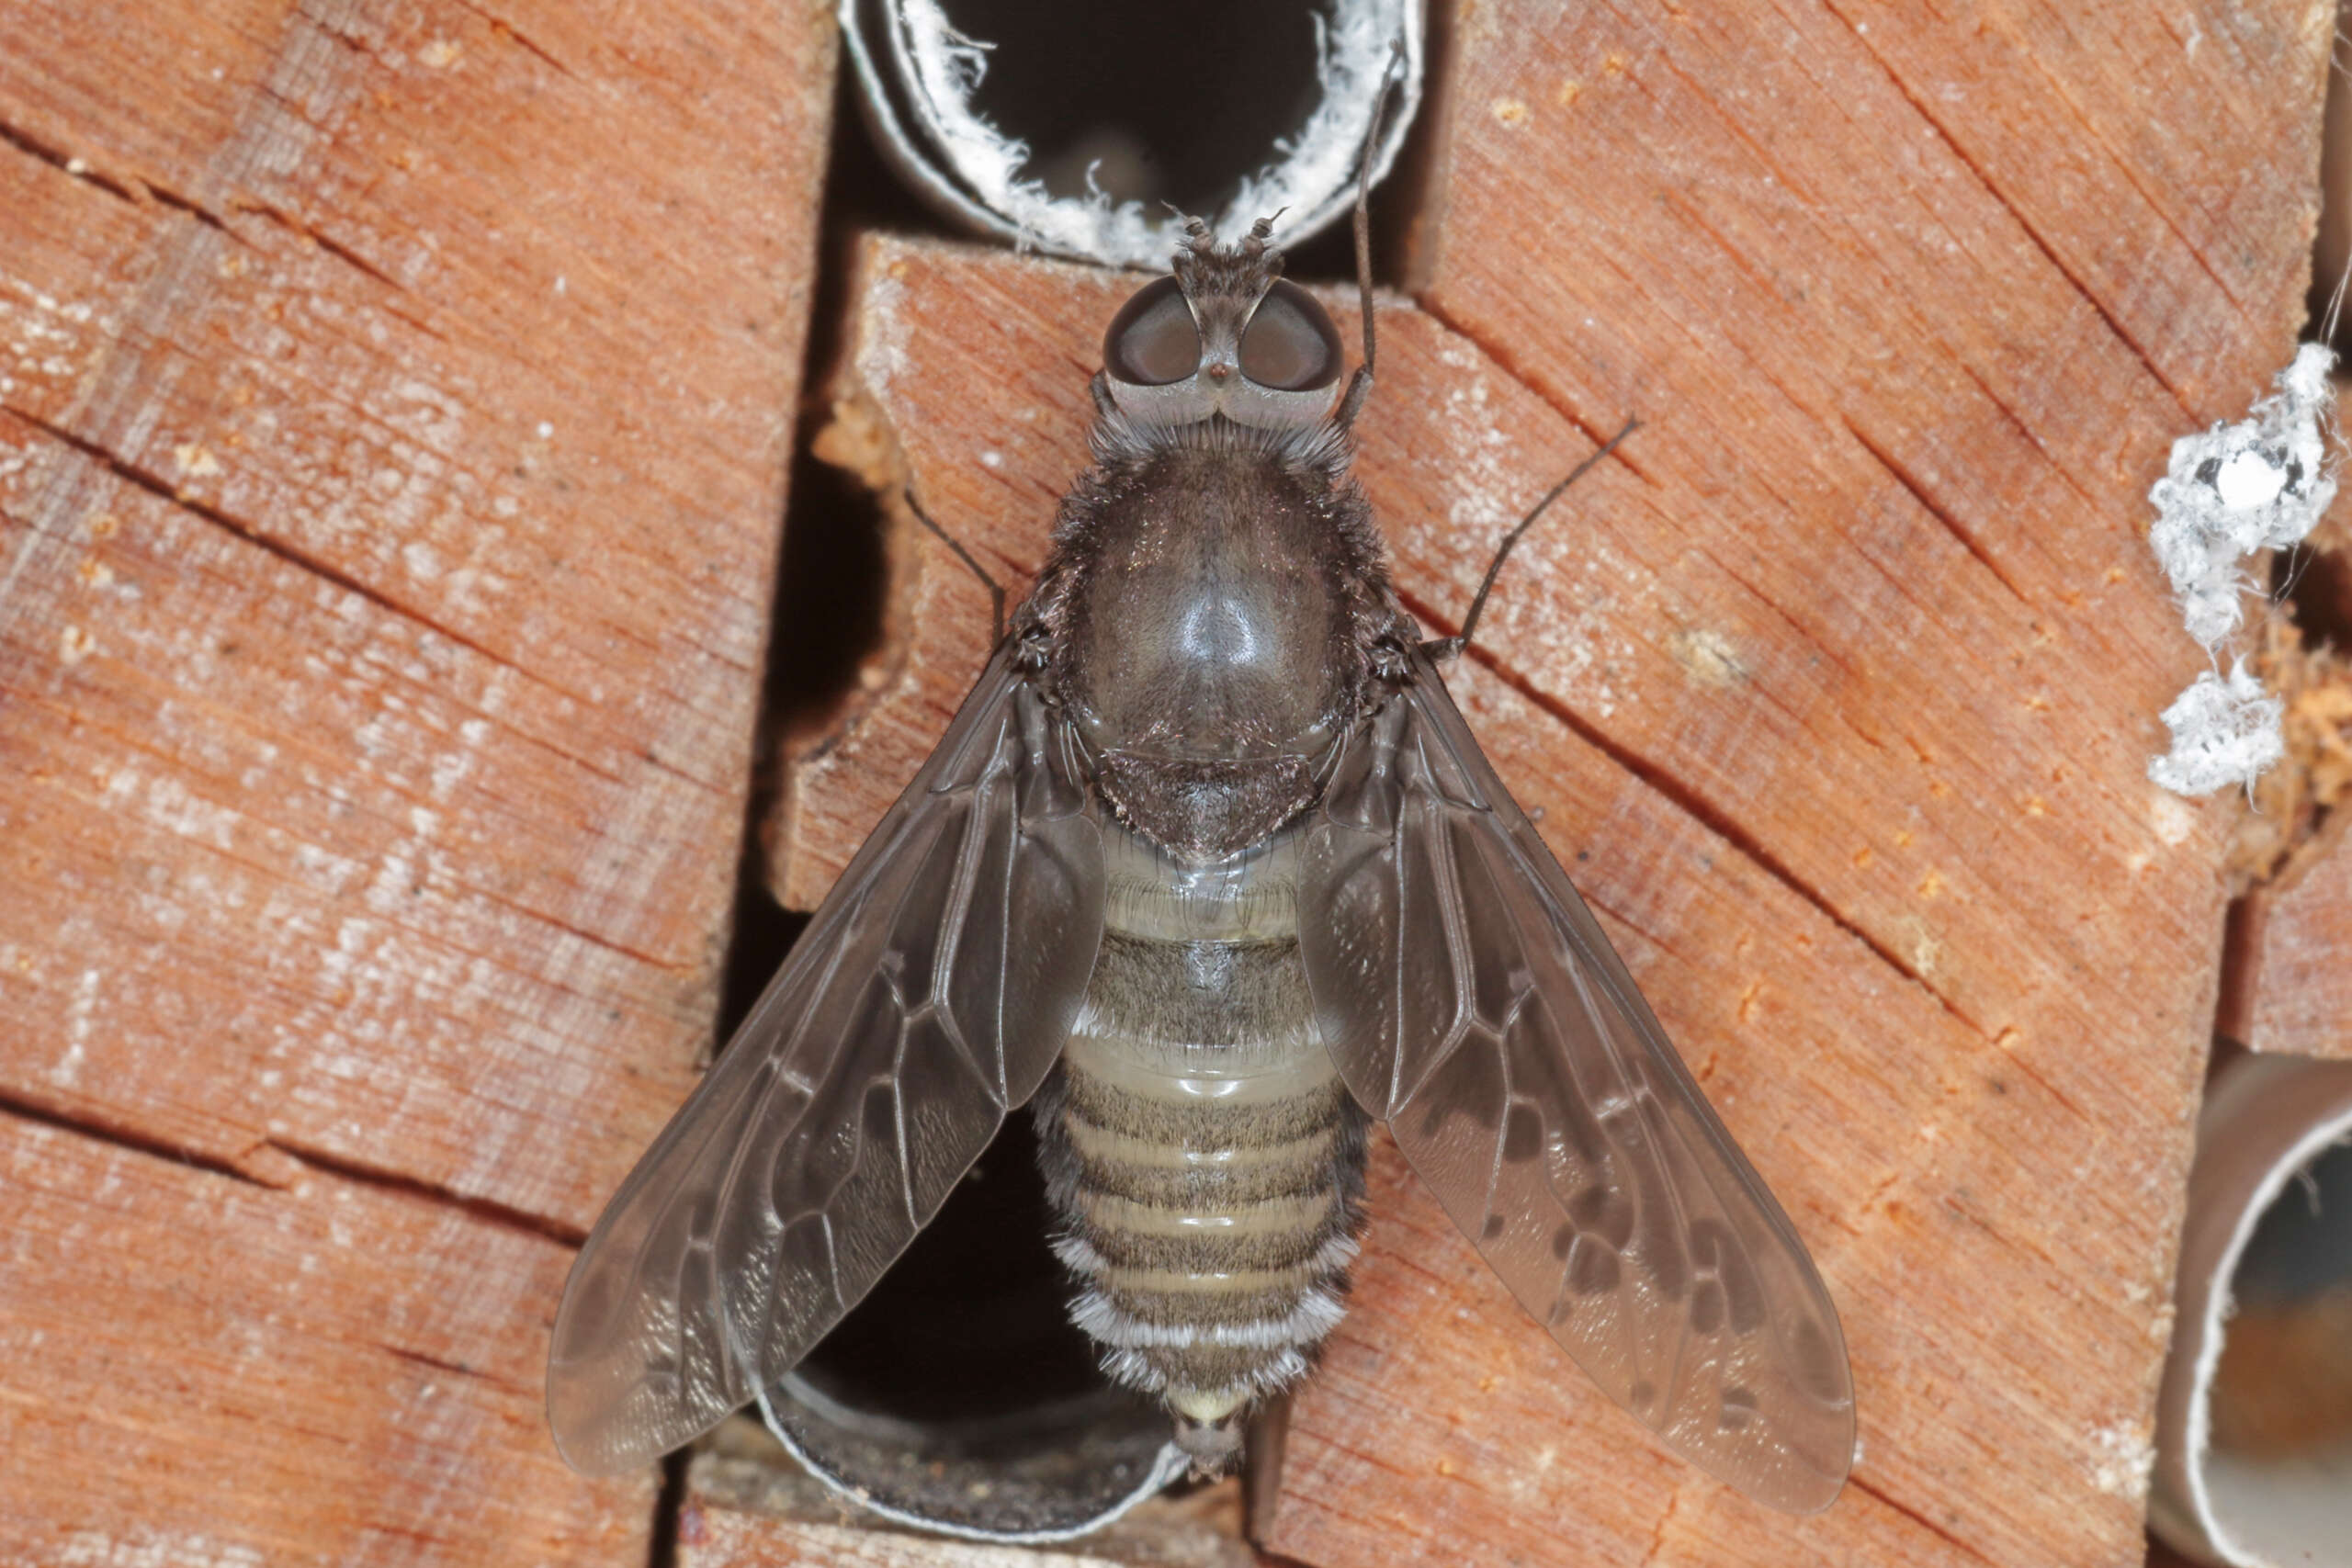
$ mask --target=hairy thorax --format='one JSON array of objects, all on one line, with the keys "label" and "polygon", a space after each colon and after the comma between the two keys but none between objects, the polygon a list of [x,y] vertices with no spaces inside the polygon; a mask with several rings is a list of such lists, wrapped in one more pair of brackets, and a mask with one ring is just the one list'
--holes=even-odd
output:
[{"label": "hairy thorax", "polygon": [[1353,716],[1362,663],[1359,606],[1365,598],[1349,513],[1362,502],[1321,476],[1283,463],[1277,455],[1178,447],[1142,457],[1093,490],[1077,521],[1091,545],[1066,583],[1059,614],[1059,695],[1095,760],[1098,785],[1124,819],[1173,852],[1194,860],[1213,860],[1263,839],[1312,801],[1317,762]]}]

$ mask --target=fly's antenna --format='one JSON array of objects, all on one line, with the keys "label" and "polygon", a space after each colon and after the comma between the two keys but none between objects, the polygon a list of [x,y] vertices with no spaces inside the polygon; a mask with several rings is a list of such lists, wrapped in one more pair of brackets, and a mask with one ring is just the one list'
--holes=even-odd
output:
[{"label": "fly's antenna", "polygon": [[902,491],[902,497],[917,521],[944,543],[986,588],[991,600],[992,627],[989,646],[992,651],[1004,639],[1006,592],[1004,587],[979,564],[964,545],[929,516],[910,485]]},{"label": "fly's antenna", "polygon": [[1390,101],[1401,73],[1405,51],[1404,39],[1393,40],[1390,55],[1383,72],[1361,158],[1352,220],[1353,243],[1362,321],[1363,360],[1351,383],[1338,422],[1344,427],[1351,425],[1369,392],[1374,378],[1376,350],[1368,202],[1374,169]]},{"label": "fly's antenna", "polygon": [[[2333,347],[2346,299],[2347,284],[2352,284],[2352,254],[2347,254],[2342,270],[2332,292],[2316,341]],[[2347,70],[2335,47],[2349,40],[2339,28],[2331,42],[2330,76],[2341,75],[2352,83],[2352,70]],[[2335,90],[2338,85],[2331,81],[2331,91]]]},{"label": "fly's antenna", "polygon": [[1404,56],[1404,43],[1401,38],[1393,42],[1389,61],[1385,63],[1370,120],[1361,161],[1352,219],[1353,247],[1360,299],[1363,349],[1363,370],[1368,380],[1374,369],[1375,337],[1368,203],[1374,166],[1392,96],[1396,87]]},{"label": "fly's antenna", "polygon": [[1423,649],[1433,660],[1443,661],[1461,652],[1469,644],[1489,594],[1512,548],[1548,508],[1565,491],[1624,442],[1639,426],[1639,420],[1630,417],[1617,433],[1552,487],[1506,535],[1492,558],[1458,634],[1451,637],[1431,639]]},{"label": "fly's antenna", "polygon": [[2352,285],[2352,254],[2347,254],[2345,265],[2335,286],[2317,336],[2318,342],[2333,346],[2346,299],[2347,285]]}]

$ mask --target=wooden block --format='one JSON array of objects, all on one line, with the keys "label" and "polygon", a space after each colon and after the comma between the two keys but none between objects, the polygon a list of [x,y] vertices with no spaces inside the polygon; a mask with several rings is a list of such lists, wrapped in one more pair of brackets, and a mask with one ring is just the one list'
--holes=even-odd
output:
[{"label": "wooden block", "polygon": [[2346,851],[2344,823],[2339,819],[2325,841],[2300,859],[2292,878],[2252,892],[2243,904],[2233,940],[2233,979],[2222,1022],[2222,1032],[2253,1049],[2321,1057],[2352,1058],[2352,851]]},{"label": "wooden block", "polygon": [[233,1565],[320,1562],[643,1562],[654,1475],[583,1484],[540,1438],[546,1325],[572,1248],[510,1221],[405,1186],[348,1178],[280,1155],[245,1180],[13,1116],[0,1118],[0,1207],[7,1215],[6,1283],[0,1290],[0,1350],[10,1367],[0,1411],[0,1451],[11,1456],[7,1506],[0,1509],[0,1560],[24,1563]]},{"label": "wooden block", "polygon": [[[820,439],[819,451],[866,475],[891,517],[891,582],[884,646],[866,671],[865,700],[847,713],[838,732],[817,738],[788,763],[768,838],[771,887],[786,908],[812,909],[945,727],[989,654],[990,604],[985,588],[943,546],[914,524],[900,493],[911,482],[928,513],[967,546],[1017,603],[1041,563],[1057,500],[1085,459],[1089,379],[1099,364],[1099,334],[1139,277],[1069,265],[1004,258],[978,249],[883,238],[865,241],[855,253],[848,351],[835,389],[835,423]],[[970,380],[986,367],[986,396],[974,396]],[[964,287],[978,291],[967,303],[954,297]]]},{"label": "wooden block", "polygon": [[[2186,804],[2145,782],[2160,710],[2199,665],[2145,546],[2145,491],[2180,432],[2242,412],[2292,347],[2325,34],[2302,6],[2224,27],[2184,63],[2101,12],[2099,46],[2171,85],[2156,118],[2106,58],[2032,29],[1932,32],[1889,17],[1532,15],[1490,3],[1458,20],[1442,220],[1419,310],[1391,310],[1359,467],[1417,614],[1450,627],[1508,522],[1628,414],[1645,426],[1515,558],[1457,692],[1491,755],[1590,897],[1689,1060],[1824,1264],[1854,1352],[1864,1442],[1854,1487],[1828,1515],[1796,1522],[1762,1511],[1668,1456],[1589,1388],[1498,1287],[1389,1152],[1375,1160],[1374,1221],[1351,1315],[1295,1411],[1265,1544],[1306,1562],[1625,1560],[1654,1548],[1690,1562],[2101,1562],[2136,1557],[2181,1191],[2213,1003],[2231,800]],[[1136,280],[928,245],[876,241],[861,256],[842,439],[878,479],[911,479],[930,510],[1017,591],[1039,562],[1054,502],[1079,467],[1099,332]],[[812,904],[925,750],[982,660],[986,597],[943,549],[901,532],[889,641],[854,720],[800,762],[775,838],[787,901]],[[2188,209],[2175,180],[2239,170],[2224,215]],[[2053,186],[2030,188],[2031,138],[2055,139]]]},{"label": "wooden block", "polygon": [[2256,781],[2254,812],[2240,825],[2231,868],[2246,890],[2233,912],[2216,1032],[2252,1049],[2322,1057],[2352,1057],[2352,852],[2345,848],[2352,794],[2352,659],[2335,640],[2352,623],[2352,558],[2341,511],[2312,536],[2313,553],[2302,558],[2291,619],[2276,614],[2263,625],[2264,647],[2254,666],[2283,704],[2284,760]]},{"label": "wooden block", "polygon": [[[2213,991],[2222,840],[2235,803],[2181,804],[2144,781],[2158,711],[2199,666],[2145,550],[2146,492],[2177,434],[2241,411],[2289,356],[2301,312],[2327,13],[2301,3],[2165,22],[2126,7],[1942,17],[1905,6],[1577,13],[1536,25],[1532,8],[1481,4],[1460,17],[1443,139],[1448,201],[1421,300],[1587,432],[1648,418],[1626,460],[1642,482],[1597,489],[1510,596],[1489,658],[1527,716],[1555,711],[1602,759],[1553,740],[1504,775],[1532,799],[1564,853],[1624,838],[1620,870],[1570,863],[1632,942],[1634,967],[1825,1265],[1854,1351],[1864,1447],[1853,1491],[1827,1516],[1793,1525],[1657,1462],[1583,1387],[1543,1382],[1534,1337],[1482,1310],[1475,1329],[1527,1348],[1475,1347],[1441,1292],[1380,1336],[1376,1291],[1294,1416],[1272,1547],[1310,1561],[1456,1561],[1464,1540],[1556,1558],[1566,1538],[1611,1557],[1655,1548],[1682,1561],[2114,1562],[2138,1554],[2152,1392],[2166,1337],[2172,1251]],[[1475,1282],[1466,1250],[1446,1241],[1367,1267]],[[1482,548],[1429,531],[1454,604]],[[1537,728],[1509,716],[1485,729],[1500,761]],[[1603,757],[1652,788],[1607,785]]]},{"label": "wooden block", "polygon": [[[1597,1552],[1656,1547],[1686,1561],[2120,1561],[2137,1552],[2150,1416],[2218,942],[2218,851],[2234,803],[2186,807],[2144,783],[2157,712],[2199,665],[2147,557],[2145,492],[2176,434],[2243,409],[2289,355],[2302,294],[2324,8],[2201,15],[2209,55],[2144,15],[2094,10],[2008,22],[1874,6],[1680,17],[1589,11],[1541,29],[1507,5],[1481,5],[1458,25],[1442,225],[1422,301],[1587,431],[1644,412],[1624,506],[1604,488],[1545,538],[1559,564],[1493,636],[1491,664],[1657,791],[1608,790],[1630,822],[1628,875],[1580,864],[1599,904],[1653,938],[1634,965],[1687,1049],[1831,1275],[1855,1358],[1864,1451],[1849,1497],[1818,1521],[1782,1522],[1679,1469],[1664,1475],[1583,1387],[1544,1387],[1532,1418],[1502,1416],[1542,1365],[1451,1332],[1433,1358],[1438,1299],[1378,1337],[1368,1290],[1352,1376],[1334,1365],[1294,1412],[1274,1548],[1308,1560],[1453,1561],[1462,1539],[1556,1554],[1562,1523]],[[1564,786],[1558,849],[1614,837],[1619,822],[1575,800],[1598,766],[1554,749],[1553,772],[1504,768],[1533,802]],[[1743,1017],[1757,979],[1789,1001]],[[1458,584],[1480,554],[1465,540],[1448,558]]]},{"label": "wooden block", "polygon": [[[11,1203],[0,1335],[47,1337],[0,1375],[9,1453],[46,1455],[6,1527],[74,1561],[643,1561],[651,1507],[643,1487],[587,1488],[553,1459],[537,1391],[566,1250],[685,1089],[708,1037],[732,897],[832,97],[829,11],[705,0],[639,12],[520,4],[124,6],[37,0],[0,21],[0,1129],[20,1150],[19,1183],[145,1177],[165,1239],[144,1282],[129,1211],[101,1249]],[[256,1383],[297,1325],[300,1372]],[[429,1340],[408,1336],[401,1313],[440,1314]],[[410,1351],[503,1380],[436,1371]]]}]

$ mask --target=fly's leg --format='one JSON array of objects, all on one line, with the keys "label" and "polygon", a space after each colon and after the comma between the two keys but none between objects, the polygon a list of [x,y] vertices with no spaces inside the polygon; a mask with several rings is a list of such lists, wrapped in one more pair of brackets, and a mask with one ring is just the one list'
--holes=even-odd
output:
[{"label": "fly's leg", "polygon": [[1513,547],[1555,501],[1580,478],[1609,456],[1638,428],[1638,420],[1630,417],[1619,431],[1548,491],[1506,535],[1496,550],[1457,635],[1427,640],[1421,649],[1435,661],[1443,662],[1458,655],[1469,644],[1490,592]]},{"label": "fly's leg", "polygon": [[902,491],[903,499],[917,521],[942,541],[986,588],[991,601],[991,650],[1002,642],[1005,630],[1006,592],[1004,587],[983,568],[964,545],[932,518],[910,487]]}]

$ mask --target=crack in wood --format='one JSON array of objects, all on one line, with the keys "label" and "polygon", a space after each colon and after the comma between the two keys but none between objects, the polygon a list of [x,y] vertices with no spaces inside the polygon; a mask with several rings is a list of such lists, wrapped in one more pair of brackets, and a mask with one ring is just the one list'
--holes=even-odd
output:
[{"label": "crack in wood", "polygon": [[1949,354],[1949,361],[1962,371],[2023,439],[2033,447],[2086,509],[2086,513],[2096,514],[2104,503],[2083,485],[2072,466],[2054,454],[2021,415],[1985,379],[1972,362],[1958,354]]},{"label": "crack in wood", "polygon": [[[1465,652],[1519,694],[1576,734],[1806,903],[1981,1037],[1989,1038],[1982,1025],[1880,940],[1844,915],[1822,894],[1725,813],[1661,767],[1641,756],[1512,668],[1506,667],[1491,650],[1475,643]],[[1426,604],[1400,592],[1407,608],[1428,626],[1451,626],[1453,623],[1432,612]]]},{"label": "crack in wood", "polygon": [[[474,886],[465,889],[486,902],[534,922],[541,923],[595,948],[629,960],[657,973],[683,976],[695,972],[697,966],[686,961],[664,958],[585,929],[550,911],[537,908],[483,886]],[[587,993],[573,993],[585,998]]]},{"label": "crack in wood", "polygon": [[6,144],[74,179],[135,207],[146,205],[138,192],[106,173],[89,165],[85,160],[51,146],[6,120],[0,118],[0,144]]},{"label": "crack in wood", "polygon": [[[145,175],[115,174],[97,167],[84,155],[68,153],[0,120],[0,143],[8,144],[78,180],[140,209],[157,204],[181,213],[250,247],[225,213],[214,210],[196,198]],[[411,292],[402,282],[351,247],[274,204],[248,196],[231,198],[230,212],[257,216],[352,267],[386,288],[405,296]],[[389,312],[437,343],[448,341],[427,321],[402,311]]]},{"label": "crack in wood", "polygon": [[100,443],[13,404],[0,403],[0,412],[14,417],[96,463],[124,481],[273,556],[285,564],[355,595],[384,614],[431,632],[497,666],[510,670],[592,708],[596,705],[582,694],[564,691],[466,635],[439,623],[335,567],[260,530],[217,507],[193,498],[156,474],[116,454]]},{"label": "crack in wood", "polygon": [[[1621,421],[1613,421],[1605,427],[1589,420],[1533,380],[1508,347],[1489,341],[1453,316],[1427,294],[1412,296],[1412,308],[1474,349],[1510,381],[1584,436],[1594,446],[1603,446],[1616,432]],[[1657,479],[1640,465],[1636,443],[1628,443],[1611,453],[1612,460],[1652,489],[1659,488]]]},{"label": "crack in wood", "polygon": [[456,0],[459,6],[482,19],[494,36],[499,37],[535,56],[560,74],[576,80],[576,73],[557,56],[511,22],[470,0]]},{"label": "crack in wood", "polygon": [[[1414,305],[1437,323],[1475,348],[1506,378],[1597,444],[1603,439],[1581,415],[1547,391],[1500,346],[1490,343],[1430,299],[1417,299]],[[2030,601],[1955,520],[1943,512],[1847,422],[1846,429],[1875,458],[2023,604],[2031,609]],[[1819,641],[1772,599],[1727,566],[1702,544],[1699,548],[1725,577],[1754,595],[1809,644],[1819,649],[1850,677],[1859,673],[1841,652]],[[1928,609],[1911,593],[1901,576],[1870,561],[1871,568],[1925,615]],[[1656,488],[1658,483],[1622,447],[1614,456],[1636,477]],[[1754,367],[1794,409],[1806,408],[1760,366]],[[1884,743],[1859,729],[1841,712],[1839,716],[1858,736],[1877,750],[1884,750]],[[1768,487],[1768,493],[1793,513],[1795,505]]]},{"label": "crack in wood", "polygon": [[[1682,68],[1669,49],[1661,47],[1654,58],[1695,102],[1705,106],[1723,128],[1766,173],[1768,178],[1775,186],[1791,194],[1817,221],[1831,211],[1793,173],[1792,167],[1772,153],[1768,145],[1750,133],[1728,110],[1719,90]],[[1726,252],[1745,267],[1745,255],[1735,247],[1726,245]],[[1759,277],[1770,291],[1779,292],[1777,285],[1770,277]],[[1820,83],[1808,73],[1808,77],[1817,88]]]},{"label": "crack in wood", "polygon": [[1841,411],[1838,417],[1847,433],[1879,466],[1886,471],[2021,604],[2031,609],[2031,601],[1973,533],[1929,493],[1923,483]]},{"label": "crack in wood", "polygon": [[[1417,1472],[1386,1456],[1369,1450],[1354,1446],[1328,1432],[1317,1434],[1315,1440],[1321,1445],[1360,1463],[1368,1469],[1385,1472],[1402,1477],[1418,1477]],[[1303,1494],[1295,1491],[1285,1494],[1285,1501],[1313,1501]]]},{"label": "crack in wood", "polygon": [[280,1136],[258,1138],[232,1159],[187,1146],[82,1112],[70,1112],[13,1089],[0,1089],[0,1115],[275,1193],[289,1190],[293,1183],[261,1175],[270,1154],[350,1182],[454,1208],[485,1222],[575,1249],[584,1242],[587,1233],[568,1222],[490,1199],[473,1195],[400,1171],[374,1166]]},{"label": "crack in wood", "polygon": [[587,1231],[566,1221],[469,1193],[389,1168],[373,1165],[306,1143],[274,1134],[263,1143],[302,1164],[333,1176],[382,1191],[403,1194],[456,1209],[504,1229],[526,1234],[575,1250],[585,1242]]},{"label": "crack in wood", "polygon": [[[403,283],[345,244],[273,204],[244,197],[232,203],[235,210],[260,216],[347,265],[385,288],[404,296],[411,292]],[[437,331],[414,317],[403,315],[400,318],[436,342],[447,342]]]},{"label": "crack in wood", "polygon": [[537,1394],[538,1391],[513,1380],[461,1361],[390,1343],[384,1343],[379,1348],[399,1360],[481,1382],[527,1399]]},{"label": "crack in wood", "polygon": [[1686,1486],[1677,1483],[1669,1491],[1666,1506],[1659,1516],[1642,1561],[1641,1568],[1653,1568],[1659,1561],[1667,1544],[1667,1539],[1686,1495]]},{"label": "crack in wood", "polygon": [[[2096,1301],[2073,1283],[2078,1271],[2072,1259],[2063,1262],[2045,1248],[2007,1232],[1970,1208],[1960,1191],[1940,1194],[1940,1207],[2003,1248],[2040,1266],[2070,1301],[2078,1303],[2089,1301],[2109,1314],[2124,1317],[2132,1328],[2144,1327],[2143,1321],[2134,1315],[2134,1303]],[[2169,1261],[2164,1266],[2167,1280],[2172,1272]]]},{"label": "crack in wood", "polygon": [[[383,287],[404,296],[411,292],[404,284],[353,249],[274,204],[248,196],[231,197],[230,212],[257,216],[350,266]],[[148,200],[181,212],[251,248],[251,243],[237,231],[226,214],[215,211],[196,199],[147,177],[125,176],[130,183],[127,198],[141,206]],[[424,334],[442,343],[447,341],[439,332],[423,321],[404,313],[391,312]]]},{"label": "crack in wood", "polygon": [[1866,1480],[1859,1472],[1849,1475],[1848,1484],[1912,1521],[1976,1562],[1986,1563],[1991,1568],[2003,1568],[1984,1552],[1933,1521],[1917,1509],[1899,1500]]},{"label": "crack in wood", "polygon": [[1690,956],[1660,935],[1632,919],[1615,906],[1587,892],[1580,885],[1577,892],[1589,908],[1606,914],[1613,920],[1675,961],[1689,965],[1693,962]]},{"label": "crack in wood", "polygon": [[2086,115],[2064,83],[2051,71],[2038,51],[2029,50],[2022,52],[2049,89],[2049,98],[2060,105],[2082,131],[2086,141],[2097,146],[2145,203],[2149,210],[2168,229],[2186,253],[2206,275],[2219,295],[2237,312],[2243,330],[2251,333],[2256,328],[2247,318],[2245,307],[2209,261],[2203,252],[2192,243],[2143,178],[2138,166],[2111,145],[2100,127]]},{"label": "crack in wood", "polygon": [[[368,40],[335,24],[309,5],[297,3],[290,15],[320,36],[388,73],[397,73],[398,66],[379,54]],[[336,8],[348,13],[356,8],[345,3]]]},{"label": "crack in wood", "polygon": [[2021,1032],[2011,1026],[2002,1030],[1989,1040],[1989,1045],[2002,1054],[2003,1059],[2021,1075],[2034,1083],[2057,1102],[2087,1124],[2092,1122],[2091,1113],[2012,1048],[2008,1043]]},{"label": "crack in wood", "polygon": [[[1962,147],[1946,125],[1932,113],[1925,102],[1870,42],[1865,31],[1833,4],[1825,8],[1854,35],[1861,50],[1958,163],[2012,220],[2045,259],[2099,317],[2119,343],[2127,348],[2193,423],[2203,423],[2183,391],[2165,375],[2143,346],[2128,331],[2083,278],[2061,258],[2052,243],[2009,199],[1989,173]],[[2207,265],[2193,247],[2187,247],[2201,269]]]},{"label": "crack in wood", "polygon": [[[1847,681],[1860,682],[1867,676],[1841,647],[1824,641],[1773,598],[1717,554],[1710,542],[1702,538],[1694,544],[1695,552],[1721,575],[1759,603],[1819,657],[1827,660]],[[1855,732],[1876,750],[1885,750],[1885,741],[1856,728]]]},{"label": "crack in wood", "polygon": [[[1835,644],[1825,643],[1775,600],[1721,558],[1707,542],[1700,541],[1692,548],[1725,579],[1753,597],[1820,657],[1836,668],[1850,682],[1863,682],[1868,676]],[[1836,718],[1850,733],[1874,751],[1884,753],[1890,749],[1885,739],[1863,728],[1841,703],[1831,708]],[[1792,712],[1786,705],[1777,705],[1784,714]]]},{"label": "crack in wood", "polygon": [[232,1161],[86,1114],[74,1114],[13,1089],[0,1089],[0,1114],[147,1157],[268,1190],[285,1190],[286,1183],[272,1181]]}]

